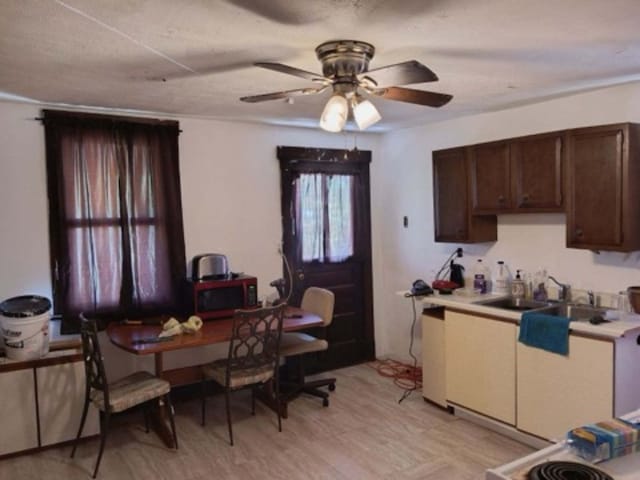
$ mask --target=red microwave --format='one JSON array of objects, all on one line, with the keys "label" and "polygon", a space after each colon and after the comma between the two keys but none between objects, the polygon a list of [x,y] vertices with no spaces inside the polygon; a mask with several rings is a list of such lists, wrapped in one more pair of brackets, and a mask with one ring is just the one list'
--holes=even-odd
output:
[{"label": "red microwave", "polygon": [[196,315],[203,319],[231,317],[236,309],[249,309],[258,307],[257,288],[257,278],[249,276],[241,275],[235,278],[216,280],[194,281],[190,283],[191,313]]}]

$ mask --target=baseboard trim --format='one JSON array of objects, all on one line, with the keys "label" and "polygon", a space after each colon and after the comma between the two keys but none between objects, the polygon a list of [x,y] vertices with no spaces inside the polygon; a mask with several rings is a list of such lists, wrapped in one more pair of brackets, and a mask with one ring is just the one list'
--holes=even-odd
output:
[{"label": "baseboard trim", "polygon": [[455,416],[464,419],[488,429],[501,434],[519,442],[537,449],[549,447],[553,443],[526,433],[519,430],[514,427],[486,417],[456,405],[457,406],[453,406]]}]

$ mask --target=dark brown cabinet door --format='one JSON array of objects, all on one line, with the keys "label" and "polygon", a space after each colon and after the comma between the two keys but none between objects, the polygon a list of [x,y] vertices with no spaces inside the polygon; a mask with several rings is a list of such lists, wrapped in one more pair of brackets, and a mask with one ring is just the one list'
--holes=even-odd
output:
[{"label": "dark brown cabinet door", "polygon": [[443,242],[455,242],[467,240],[469,232],[467,222],[468,215],[467,174],[466,156],[463,148],[433,152],[434,207],[435,240]]},{"label": "dark brown cabinet door", "polygon": [[434,230],[436,242],[466,243],[477,242],[495,241],[497,236],[496,216],[483,216],[471,217],[469,207],[468,184],[468,169],[467,148],[454,148],[449,150],[433,151],[433,158],[434,216]]},{"label": "dark brown cabinet door", "polygon": [[564,211],[563,192],[563,133],[558,133],[531,136],[513,140],[510,146],[511,151],[513,191],[512,190],[513,207],[517,213],[532,212],[559,212]]},{"label": "dark brown cabinet door", "polygon": [[472,214],[487,214],[511,210],[510,157],[509,142],[492,142],[494,143],[481,144],[471,147],[471,180]]},{"label": "dark brown cabinet door", "polygon": [[[567,247],[615,250],[623,249],[623,173],[628,157],[625,143],[628,139],[623,125],[572,130],[568,135],[568,204],[567,227]],[[638,204],[633,207],[637,214]]]}]

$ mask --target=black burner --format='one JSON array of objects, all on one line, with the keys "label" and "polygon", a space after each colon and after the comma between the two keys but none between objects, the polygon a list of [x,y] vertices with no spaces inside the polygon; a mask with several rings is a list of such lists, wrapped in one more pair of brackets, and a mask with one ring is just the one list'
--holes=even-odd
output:
[{"label": "black burner", "polygon": [[527,479],[532,480],[615,480],[604,472],[588,465],[576,462],[560,461],[551,461],[546,463],[537,465],[530,470],[527,475]]}]

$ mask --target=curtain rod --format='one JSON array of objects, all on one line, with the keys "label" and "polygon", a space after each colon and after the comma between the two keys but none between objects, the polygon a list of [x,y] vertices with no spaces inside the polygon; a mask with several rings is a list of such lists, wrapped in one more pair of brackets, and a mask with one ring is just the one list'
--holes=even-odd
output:
[{"label": "curtain rod", "polygon": [[[117,118],[110,118],[111,121],[127,121],[127,117],[119,117]],[[33,120],[38,121],[42,123],[44,123],[45,119],[45,117],[34,117]],[[149,120],[154,120],[158,122],[164,122],[167,120],[151,119]],[[178,128],[178,133],[182,133],[183,131],[182,129]],[[146,124],[152,125],[153,123],[154,122],[150,122]],[[135,120],[130,123],[136,123]],[[137,122],[143,124],[145,123],[143,122]],[[138,118],[136,117],[130,117],[133,118]],[[178,123],[179,125],[179,122],[175,122]],[[104,119],[107,120],[107,118]]]}]

